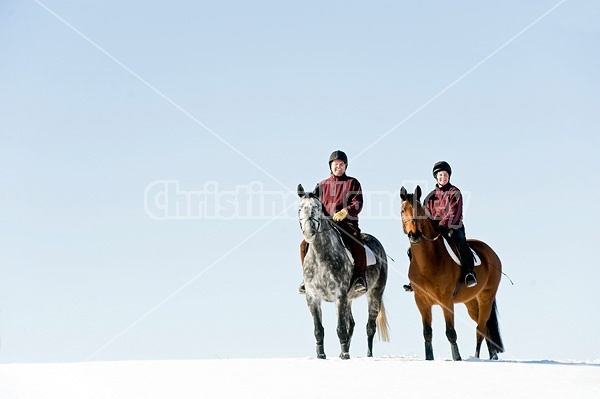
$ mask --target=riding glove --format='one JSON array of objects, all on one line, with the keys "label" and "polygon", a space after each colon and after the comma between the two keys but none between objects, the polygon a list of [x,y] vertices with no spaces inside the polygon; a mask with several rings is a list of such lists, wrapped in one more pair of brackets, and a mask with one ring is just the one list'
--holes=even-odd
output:
[{"label": "riding glove", "polygon": [[348,215],[348,211],[345,209],[343,209],[333,215],[333,220],[337,222],[344,220],[347,216]]}]

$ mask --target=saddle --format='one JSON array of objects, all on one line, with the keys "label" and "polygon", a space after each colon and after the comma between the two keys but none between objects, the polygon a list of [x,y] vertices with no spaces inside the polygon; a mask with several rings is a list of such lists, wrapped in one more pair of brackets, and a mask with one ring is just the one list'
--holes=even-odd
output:
[{"label": "saddle", "polygon": [[[460,266],[461,264],[458,254],[458,250],[449,243],[445,237],[442,237],[446,249],[448,253],[454,261],[454,262]],[[469,250],[470,249],[474,259],[474,266],[476,267],[481,265],[481,260],[478,254],[469,246]]]},{"label": "saddle", "polygon": [[[376,257],[373,251],[367,245],[363,243],[363,246],[365,250],[366,258],[366,263],[367,267],[370,266],[375,265],[377,261]],[[347,246],[342,238],[342,234],[338,227],[337,226],[333,226],[342,243],[345,249],[348,256],[353,264],[354,264],[354,259],[351,252]]]},{"label": "saddle", "polygon": [[[376,257],[372,250],[365,244],[363,244],[363,246],[365,250],[366,258],[366,262],[367,266],[371,266],[376,264]],[[354,259],[352,255],[350,250],[346,247],[345,248],[347,253],[352,263],[354,263]]]}]

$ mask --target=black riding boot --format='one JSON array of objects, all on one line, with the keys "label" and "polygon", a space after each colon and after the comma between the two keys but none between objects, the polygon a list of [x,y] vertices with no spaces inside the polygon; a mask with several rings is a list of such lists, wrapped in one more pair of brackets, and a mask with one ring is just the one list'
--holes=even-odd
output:
[{"label": "black riding boot", "polygon": [[353,285],[354,286],[354,290],[358,293],[365,293],[367,290],[367,285],[365,279],[362,277],[358,277],[355,281]]},{"label": "black riding boot", "polygon": [[476,275],[474,269],[474,262],[473,255],[470,249],[467,247],[465,251],[461,251],[461,263],[462,273],[465,277],[465,285],[470,288],[477,285]]},{"label": "black riding boot", "polygon": [[474,271],[474,259],[473,254],[466,241],[464,227],[458,229],[452,230],[451,237],[456,245],[460,256],[462,273],[465,277],[464,276],[465,285],[470,288],[477,285],[476,275]]},{"label": "black riding boot", "polygon": [[[307,253],[309,244],[304,240],[303,239],[300,245],[300,253],[301,265],[303,265],[306,254]],[[303,280],[298,289],[298,293],[301,294],[305,294],[305,284]]]},{"label": "black riding boot", "polygon": [[463,262],[462,261],[465,275],[465,284],[468,288],[473,287],[477,285],[477,281],[476,276],[474,269],[474,262],[473,255],[470,249],[468,249],[468,254],[463,255],[463,259],[469,259]]},{"label": "black riding boot", "polygon": [[[410,283],[410,282],[407,284],[403,285],[403,289],[404,288],[406,292],[413,292],[413,289]],[[412,252],[410,246],[408,250],[407,249],[407,253],[409,260],[409,264],[412,259]]]}]

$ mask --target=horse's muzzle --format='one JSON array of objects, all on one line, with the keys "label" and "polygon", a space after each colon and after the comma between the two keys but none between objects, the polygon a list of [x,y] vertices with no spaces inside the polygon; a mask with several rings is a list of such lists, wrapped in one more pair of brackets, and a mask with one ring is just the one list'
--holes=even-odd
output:
[{"label": "horse's muzzle", "polygon": [[420,243],[421,233],[420,231],[417,231],[413,232],[409,232],[408,235],[409,240],[411,244],[415,244],[415,245]]}]

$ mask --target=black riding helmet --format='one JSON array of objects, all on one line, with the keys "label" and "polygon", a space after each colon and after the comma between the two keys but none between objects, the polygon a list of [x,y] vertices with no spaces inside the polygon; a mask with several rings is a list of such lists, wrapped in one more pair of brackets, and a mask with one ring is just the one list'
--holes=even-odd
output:
[{"label": "black riding helmet", "polygon": [[445,161],[439,161],[434,165],[433,170],[433,174],[434,178],[437,178],[437,173],[441,171],[446,171],[450,177],[452,173],[452,171],[450,165]]},{"label": "black riding helmet", "polygon": [[344,162],[347,168],[348,164],[348,160],[347,156],[344,152],[340,150],[333,151],[329,158],[329,166],[331,170],[331,163],[335,160],[340,160]]}]

